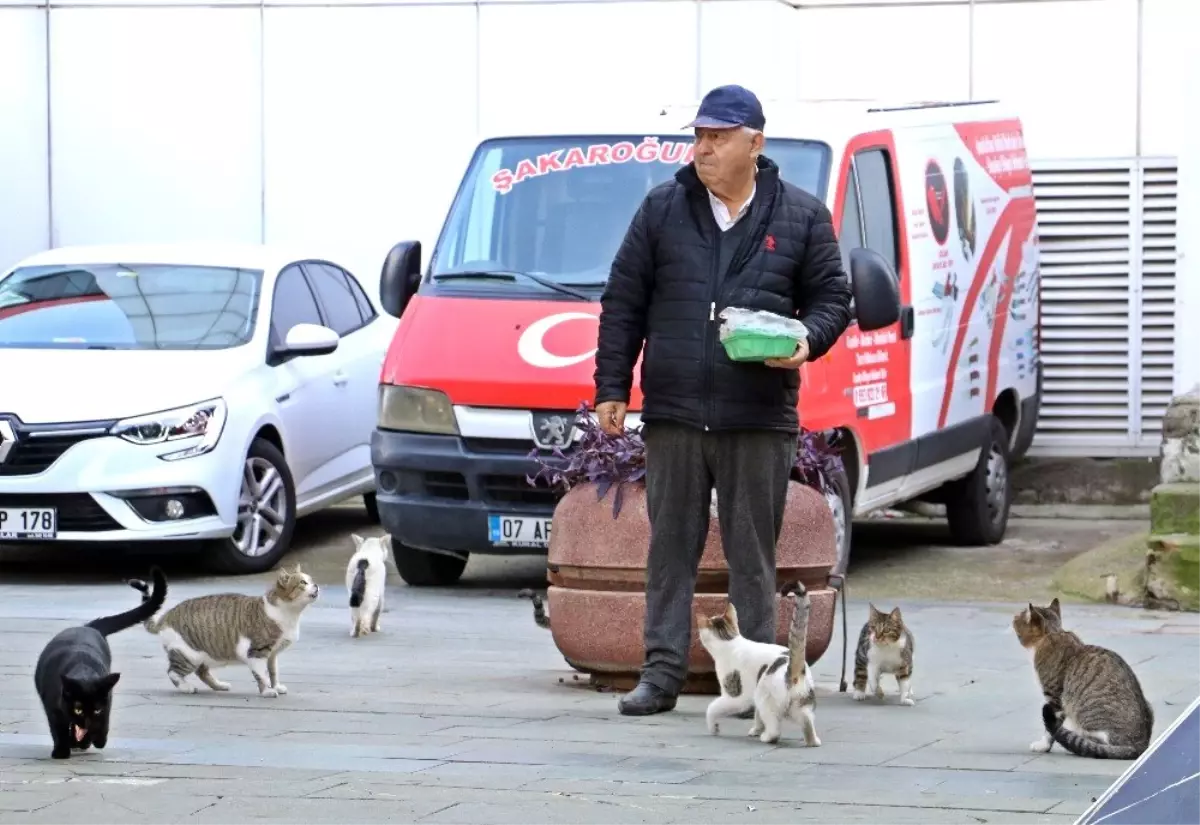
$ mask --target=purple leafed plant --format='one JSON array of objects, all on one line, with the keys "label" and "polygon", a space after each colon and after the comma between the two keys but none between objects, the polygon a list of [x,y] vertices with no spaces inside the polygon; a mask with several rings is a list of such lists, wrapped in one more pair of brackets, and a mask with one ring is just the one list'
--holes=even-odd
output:
[{"label": "purple leafed plant", "polygon": [[[644,445],[640,430],[627,428],[622,436],[612,436],[604,432],[590,414],[590,405],[585,400],[578,409],[576,425],[581,433],[581,439],[567,452],[556,447],[548,457],[536,448],[528,456],[540,465],[539,472],[525,479],[531,485],[543,484],[566,491],[579,484],[589,482],[596,484],[598,501],[614,488],[613,517],[618,517],[622,503],[624,483],[643,483],[646,470]],[[845,469],[835,439],[821,432],[802,431],[792,474],[793,478],[823,494],[837,493],[832,476]]]}]

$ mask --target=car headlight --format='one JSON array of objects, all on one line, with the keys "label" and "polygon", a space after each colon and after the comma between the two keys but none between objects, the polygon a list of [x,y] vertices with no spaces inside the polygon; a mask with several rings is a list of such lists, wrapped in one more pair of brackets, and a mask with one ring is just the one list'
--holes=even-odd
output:
[{"label": "car headlight", "polygon": [[458,435],[457,421],[449,397],[443,392],[430,389],[383,384],[378,389],[378,425],[380,429],[432,434]]},{"label": "car headlight", "polygon": [[[222,432],[226,417],[226,403],[218,398],[179,408],[121,420],[111,428],[110,434],[137,445],[158,445],[171,444],[174,449],[159,454],[159,458],[166,460],[177,460],[201,455],[210,451],[216,446]],[[177,446],[172,442],[183,442]]]}]

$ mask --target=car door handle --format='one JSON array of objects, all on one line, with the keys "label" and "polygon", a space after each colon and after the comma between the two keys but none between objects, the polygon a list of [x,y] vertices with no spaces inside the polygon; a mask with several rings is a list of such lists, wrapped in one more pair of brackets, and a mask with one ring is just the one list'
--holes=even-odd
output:
[{"label": "car door handle", "polygon": [[333,382],[335,386],[341,387],[346,385],[348,381],[348,375],[344,372],[338,371],[334,376]]}]

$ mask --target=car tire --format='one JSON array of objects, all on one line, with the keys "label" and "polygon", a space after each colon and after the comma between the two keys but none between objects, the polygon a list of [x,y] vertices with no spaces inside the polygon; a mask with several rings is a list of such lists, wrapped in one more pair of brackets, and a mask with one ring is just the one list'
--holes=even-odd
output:
[{"label": "car tire", "polygon": [[400,545],[393,545],[393,555],[399,574],[406,584],[413,587],[429,587],[450,586],[457,583],[465,570],[467,558],[423,551]]},{"label": "car tire", "polygon": [[363,500],[367,515],[372,523],[377,524],[381,523],[378,506],[377,496],[375,492],[363,494]]},{"label": "car tire", "polygon": [[1004,538],[1012,500],[1009,436],[1001,421],[996,416],[989,416],[987,440],[983,446],[977,465],[969,475],[946,486],[946,513],[951,536],[956,543],[966,546],[996,545]]},{"label": "car tire", "polygon": [[[263,439],[254,439],[242,467],[242,487],[239,496],[239,526],[232,537],[215,541],[208,557],[212,567],[222,573],[240,575],[261,573],[272,569],[289,551],[295,528],[296,515],[294,482],[284,456],[276,446]],[[267,490],[251,489],[247,472],[252,472],[257,482],[261,482],[273,472],[280,480],[277,488],[272,480],[267,480]],[[258,530],[258,543],[244,541],[246,530]],[[265,531],[263,520],[270,522],[276,529],[277,535],[271,538]],[[270,539],[274,543],[262,544],[264,538]],[[265,513],[278,515],[278,521]]]},{"label": "car tire", "polygon": [[837,542],[837,554],[835,563],[829,575],[844,576],[849,563],[851,547],[853,512],[853,498],[849,478],[845,471],[841,470],[832,475],[831,480],[834,490],[823,494],[835,521],[835,538]]}]

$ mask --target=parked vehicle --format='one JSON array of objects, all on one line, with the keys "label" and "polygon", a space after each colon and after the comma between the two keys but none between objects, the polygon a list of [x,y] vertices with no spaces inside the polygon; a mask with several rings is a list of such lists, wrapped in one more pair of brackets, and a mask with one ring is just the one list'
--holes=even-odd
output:
[{"label": "parked vehicle", "polygon": [[[996,544],[1005,534],[1011,498],[1008,464],[1032,442],[1040,401],[1038,246],[1032,183],[1020,120],[995,103],[932,104],[872,109],[862,103],[769,104],[766,154],[780,166],[782,177],[830,203],[855,295],[857,320],[828,355],[803,367],[799,409],[804,427],[840,434],[847,471],[831,504],[839,527],[839,573],[848,564],[850,516],[918,498],[945,503],[951,535],[961,544]],[[378,429],[371,443],[383,525],[394,535],[395,558],[403,578],[412,585],[445,585],[458,579],[470,553],[543,553],[558,492],[526,484],[530,450],[569,446],[573,439],[573,409],[592,396],[598,303],[616,249],[643,195],[691,159],[691,136],[676,131],[694,112],[676,108],[628,129],[491,137],[479,143],[423,275],[419,242],[398,243],[385,264],[381,285],[383,308],[402,319],[381,374]],[[641,396],[635,385],[630,410],[640,409]],[[724,294],[711,317],[727,306]]]},{"label": "parked vehicle", "polygon": [[352,496],[363,496],[374,511],[374,482],[369,453],[380,364],[397,322],[382,314],[354,276],[313,249],[283,249],[255,246],[101,246],[58,249],[32,256],[0,276],[0,358],[6,367],[0,383],[0,541],[143,542],[205,542],[211,563],[229,573],[250,573],[269,569],[288,551],[297,518]]}]

